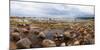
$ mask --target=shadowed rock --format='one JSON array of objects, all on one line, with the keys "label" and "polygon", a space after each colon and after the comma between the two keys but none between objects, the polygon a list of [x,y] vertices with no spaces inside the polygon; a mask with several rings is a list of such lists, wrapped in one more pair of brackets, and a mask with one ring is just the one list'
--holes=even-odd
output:
[{"label": "shadowed rock", "polygon": [[13,41],[18,42],[16,41],[20,40],[20,34],[17,32],[13,32],[15,33],[11,33],[11,38],[10,36],[11,41]]}]

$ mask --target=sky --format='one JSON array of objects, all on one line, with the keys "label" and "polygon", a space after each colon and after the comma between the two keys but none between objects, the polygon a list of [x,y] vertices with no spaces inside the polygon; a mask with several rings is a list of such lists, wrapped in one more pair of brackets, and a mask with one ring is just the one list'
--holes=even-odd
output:
[{"label": "sky", "polygon": [[70,17],[74,18],[75,17],[93,17],[94,15],[94,6],[90,6],[76,5],[61,4],[54,4],[46,3],[42,3],[28,2],[23,2],[15,1],[11,1],[10,4],[10,16],[17,16],[24,17],[22,16],[27,17],[53,17],[51,18],[55,17],[59,18],[58,17],[60,18],[63,17],[63,18]]},{"label": "sky", "polygon": [[69,3],[76,4],[80,4],[91,5],[95,5],[95,0],[14,0],[17,1],[37,1],[46,2],[50,2],[63,3]]}]

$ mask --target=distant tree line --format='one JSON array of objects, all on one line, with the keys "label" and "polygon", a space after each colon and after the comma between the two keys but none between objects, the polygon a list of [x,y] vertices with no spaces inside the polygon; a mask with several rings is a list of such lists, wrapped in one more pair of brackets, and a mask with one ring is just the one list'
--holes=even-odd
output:
[{"label": "distant tree line", "polygon": [[94,17],[78,17],[75,19],[94,19]]}]

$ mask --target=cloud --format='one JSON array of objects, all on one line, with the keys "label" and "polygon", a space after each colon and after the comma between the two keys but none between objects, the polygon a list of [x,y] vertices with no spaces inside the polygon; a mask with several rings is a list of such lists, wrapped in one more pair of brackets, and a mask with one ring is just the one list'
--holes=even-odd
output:
[{"label": "cloud", "polygon": [[10,5],[11,4],[10,10],[11,8],[10,15],[13,16],[20,16],[33,17],[80,17],[89,16],[93,16],[94,14],[94,7],[92,6],[85,6],[73,5],[69,5],[65,4],[67,5],[63,4],[55,4],[41,3],[27,2],[23,2],[11,1]]}]

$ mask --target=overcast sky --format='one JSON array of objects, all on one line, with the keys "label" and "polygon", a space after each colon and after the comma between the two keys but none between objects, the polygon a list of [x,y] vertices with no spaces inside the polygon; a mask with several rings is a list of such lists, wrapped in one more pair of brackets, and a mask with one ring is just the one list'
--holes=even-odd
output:
[{"label": "overcast sky", "polygon": [[[35,1],[48,2],[52,2],[63,3],[67,3],[78,4],[82,4],[91,5],[95,5],[95,0],[19,0],[20,1]],[[17,1],[19,1],[17,0],[15,0]]]},{"label": "overcast sky", "polygon": [[28,2],[23,2],[15,1],[11,1],[10,4],[11,5],[10,8],[10,16],[20,16],[24,17],[22,16],[29,17],[89,17],[90,15],[90,17],[94,16],[94,7],[92,6],[88,6],[74,5],[60,4],[54,4],[42,3]]}]

